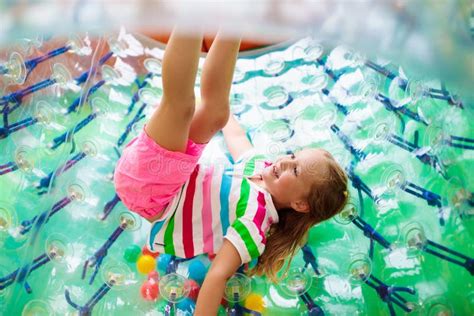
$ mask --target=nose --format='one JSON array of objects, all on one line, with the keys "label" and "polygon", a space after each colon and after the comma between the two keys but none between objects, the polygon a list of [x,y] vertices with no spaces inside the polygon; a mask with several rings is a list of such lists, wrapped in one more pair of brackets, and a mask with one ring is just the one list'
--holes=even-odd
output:
[{"label": "nose", "polygon": [[291,159],[283,159],[280,163],[280,169],[283,171],[294,168],[293,167],[294,163]]}]

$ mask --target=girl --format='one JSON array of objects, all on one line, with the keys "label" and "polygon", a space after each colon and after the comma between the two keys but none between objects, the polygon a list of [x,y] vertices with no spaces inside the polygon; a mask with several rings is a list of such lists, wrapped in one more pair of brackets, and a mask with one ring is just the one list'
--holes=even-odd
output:
[{"label": "girl", "polygon": [[[166,47],[162,66],[163,96],[161,102],[142,132],[128,144],[117,165],[114,178],[117,193],[127,207],[152,223],[147,245],[151,251],[189,258],[203,253],[216,254],[201,288],[194,315],[216,315],[223,294],[226,282],[242,264],[258,258],[258,262],[252,273],[267,275],[273,280],[287,258],[291,258],[312,226],[331,217],[340,211],[347,201],[346,175],[328,152],[321,149],[307,149],[281,158],[272,163],[255,154],[243,130],[232,116],[229,120],[229,96],[240,40],[226,38],[218,34],[205,60],[201,80],[201,105],[195,110],[194,88],[202,39],[202,35],[196,36],[186,35],[175,29]],[[218,165],[206,166],[197,163],[206,144],[221,128],[235,165],[226,169]]]}]

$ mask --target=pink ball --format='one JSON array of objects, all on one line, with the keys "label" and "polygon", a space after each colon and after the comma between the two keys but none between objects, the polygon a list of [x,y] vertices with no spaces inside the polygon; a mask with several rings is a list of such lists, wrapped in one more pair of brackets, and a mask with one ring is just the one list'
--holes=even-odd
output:
[{"label": "pink ball", "polygon": [[152,280],[156,283],[158,283],[160,277],[158,272],[155,270],[150,272],[149,272],[147,277],[149,282],[150,281]]},{"label": "pink ball", "polygon": [[156,301],[157,299],[159,294],[159,290],[158,283],[153,280],[149,281],[149,280],[143,283],[141,287],[141,295],[145,300],[150,301]]}]

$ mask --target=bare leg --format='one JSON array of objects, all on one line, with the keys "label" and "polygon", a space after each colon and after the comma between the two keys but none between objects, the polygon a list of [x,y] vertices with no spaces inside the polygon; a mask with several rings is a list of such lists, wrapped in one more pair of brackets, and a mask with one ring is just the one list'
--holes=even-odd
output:
[{"label": "bare leg", "polygon": [[235,66],[240,44],[240,39],[225,38],[220,32],[216,37],[206,58],[203,67],[201,79],[201,97],[202,103],[197,109],[192,121],[189,134],[189,138],[196,143],[207,143],[218,131],[224,127],[228,120],[229,114],[229,95]]},{"label": "bare leg", "polygon": [[188,138],[190,125],[194,114],[195,101],[194,88],[200,53],[202,42],[202,35],[186,35],[181,33],[175,29],[172,34],[166,48],[163,60],[162,72],[163,90],[163,96],[160,104],[153,114],[145,129],[148,135],[159,145],[171,151],[176,151],[185,152]]}]

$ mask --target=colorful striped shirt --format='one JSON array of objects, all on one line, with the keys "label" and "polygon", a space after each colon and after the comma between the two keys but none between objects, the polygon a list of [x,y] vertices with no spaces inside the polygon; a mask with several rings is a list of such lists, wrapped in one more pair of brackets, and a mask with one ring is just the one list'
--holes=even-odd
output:
[{"label": "colorful striped shirt", "polygon": [[278,222],[278,215],[270,194],[247,178],[261,171],[268,163],[260,156],[254,155],[252,151],[243,156],[238,163],[227,167],[207,166],[198,164],[188,180],[166,208],[161,218],[153,222],[149,235],[147,245],[150,251],[169,254],[185,258],[190,258],[205,253],[216,254],[220,248],[225,238],[233,244],[240,255],[242,263],[246,263],[260,256],[264,251],[266,240],[266,235],[271,224]]}]

